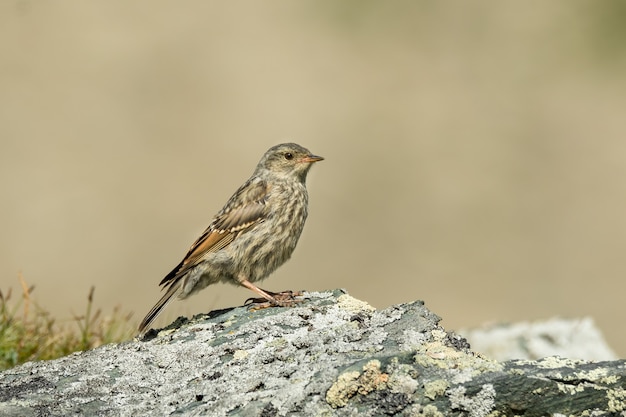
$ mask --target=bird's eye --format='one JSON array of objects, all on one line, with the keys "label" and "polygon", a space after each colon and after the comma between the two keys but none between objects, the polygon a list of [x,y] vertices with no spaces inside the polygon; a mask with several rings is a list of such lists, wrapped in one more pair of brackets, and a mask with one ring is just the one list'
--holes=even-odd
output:
[{"label": "bird's eye", "polygon": [[290,160],[294,159],[293,158],[293,154],[289,152],[288,152],[284,154],[285,159]]}]

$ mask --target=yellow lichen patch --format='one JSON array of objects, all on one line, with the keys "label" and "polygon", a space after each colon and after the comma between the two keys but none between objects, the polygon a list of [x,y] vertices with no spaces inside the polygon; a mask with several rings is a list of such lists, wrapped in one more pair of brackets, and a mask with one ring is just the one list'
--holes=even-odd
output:
[{"label": "yellow lichen patch", "polygon": [[446,369],[450,367],[449,363],[451,360],[456,368],[456,361],[464,355],[464,354],[440,342],[431,342],[423,345],[421,349],[419,349],[414,358],[417,363],[423,366],[437,366],[441,368]]},{"label": "yellow lichen patch", "polygon": [[374,390],[386,388],[386,384],[389,379],[389,375],[381,372],[380,368],[382,364],[377,360],[371,360],[363,366],[363,372],[353,371],[349,371],[339,375],[336,381],[327,392],[326,397],[326,402],[334,408],[344,407],[348,404],[348,400],[357,394],[366,395]]},{"label": "yellow lichen patch", "polygon": [[542,359],[536,363],[537,367],[545,369],[556,369],[566,367],[573,367],[582,362],[579,360],[564,358],[556,356],[548,357]]},{"label": "yellow lichen patch", "polygon": [[382,373],[380,369],[381,365],[380,361],[376,360],[372,360],[363,366],[363,373],[359,379],[360,386],[358,392],[363,395],[366,395],[370,392],[376,389],[380,389],[384,388],[389,379],[389,375],[385,373]]},{"label": "yellow lichen patch", "polygon": [[236,350],[233,354],[233,359],[238,360],[240,360],[246,358],[248,355],[248,351],[244,350]]},{"label": "yellow lichen patch", "polygon": [[337,306],[342,309],[347,310],[353,313],[366,312],[370,312],[375,311],[375,308],[366,302],[357,299],[347,294],[343,294],[337,298]]},{"label": "yellow lichen patch", "polygon": [[442,329],[434,329],[431,331],[431,335],[432,335],[434,340],[439,341],[443,341],[447,337],[447,333]]},{"label": "yellow lichen patch", "polygon": [[443,341],[436,341],[438,340],[421,345],[417,350],[414,359],[418,365],[426,367],[436,366],[443,369],[448,369],[452,368],[461,370],[470,369],[476,374],[488,371],[498,371],[503,368],[502,364],[490,359],[487,359],[473,354],[469,354],[446,345]]},{"label": "yellow lichen patch", "polygon": [[583,392],[586,388],[582,385],[576,385],[564,384],[559,382],[556,386],[558,390],[566,394],[573,395],[577,393]]},{"label": "yellow lichen patch", "polygon": [[327,392],[326,397],[326,402],[334,408],[344,407],[348,402],[348,400],[356,394],[358,390],[358,385],[357,381],[360,375],[360,373],[356,371],[352,371],[340,374],[336,381]]},{"label": "yellow lichen patch", "polygon": [[525,372],[523,370],[519,369],[512,369],[508,370],[508,373],[512,375],[525,375]]},{"label": "yellow lichen patch", "polygon": [[577,378],[581,379],[585,379],[591,381],[597,381],[602,379],[608,374],[609,368],[598,368],[588,371],[582,371],[574,372]]},{"label": "yellow lichen patch", "polygon": [[615,375],[610,375],[612,376],[607,376],[599,379],[599,382],[603,384],[614,384],[618,382],[620,378],[619,377]]},{"label": "yellow lichen patch", "polygon": [[608,407],[608,412],[620,412],[626,410],[626,402],[625,404],[626,396],[626,391],[620,388],[618,389],[612,389],[607,391]]},{"label": "yellow lichen patch", "polygon": [[221,325],[225,328],[231,327],[232,325],[236,323],[237,316],[232,316],[234,317],[231,317],[227,320],[221,323]]},{"label": "yellow lichen patch", "polygon": [[158,333],[159,340],[160,340],[162,344],[167,343],[165,336],[168,336],[178,330],[176,329],[166,329],[164,330],[160,330]]},{"label": "yellow lichen patch", "polygon": [[449,387],[449,383],[442,379],[433,381],[424,384],[424,396],[432,400],[436,399],[435,398],[444,394],[446,389]]}]

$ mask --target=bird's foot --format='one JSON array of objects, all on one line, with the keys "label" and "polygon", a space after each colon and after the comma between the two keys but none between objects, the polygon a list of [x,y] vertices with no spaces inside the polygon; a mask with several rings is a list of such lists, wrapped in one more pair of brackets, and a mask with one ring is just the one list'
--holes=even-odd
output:
[{"label": "bird's foot", "polygon": [[248,307],[249,310],[254,311],[272,307],[293,307],[298,303],[302,302],[302,299],[298,299],[295,297],[301,297],[304,293],[301,291],[285,291],[277,293],[268,291],[265,291],[272,299],[260,298],[248,298],[243,304]]}]

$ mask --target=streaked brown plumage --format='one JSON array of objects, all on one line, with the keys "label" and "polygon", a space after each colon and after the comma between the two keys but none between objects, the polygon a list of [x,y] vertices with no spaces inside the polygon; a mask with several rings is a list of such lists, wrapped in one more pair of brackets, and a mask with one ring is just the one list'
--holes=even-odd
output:
[{"label": "streaked brown plumage", "polygon": [[262,157],[253,174],[233,195],[200,237],[191,247],[183,260],[159,283],[167,291],[142,321],[139,327],[140,336],[144,334],[153,322],[175,295],[182,300],[210,285],[221,281],[244,286],[255,292],[272,305],[290,305],[294,301],[285,293],[274,293],[263,290],[252,284],[265,278],[290,258],[301,233],[307,216],[308,196],[305,184],[307,174],[313,163],[324,159],[311,153],[306,149],[294,143],[287,143],[272,147]]}]

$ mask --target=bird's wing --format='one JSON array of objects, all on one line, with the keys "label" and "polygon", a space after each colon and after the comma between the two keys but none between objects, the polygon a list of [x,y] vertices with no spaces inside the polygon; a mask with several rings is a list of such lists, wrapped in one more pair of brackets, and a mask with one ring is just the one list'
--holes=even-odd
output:
[{"label": "bird's wing", "polygon": [[269,189],[266,181],[247,181],[230,199],[199,238],[193,244],[180,264],[164,277],[159,285],[170,285],[175,282],[201,261],[207,253],[219,251],[231,243],[238,234],[250,228],[264,219],[266,214],[266,199]]}]

